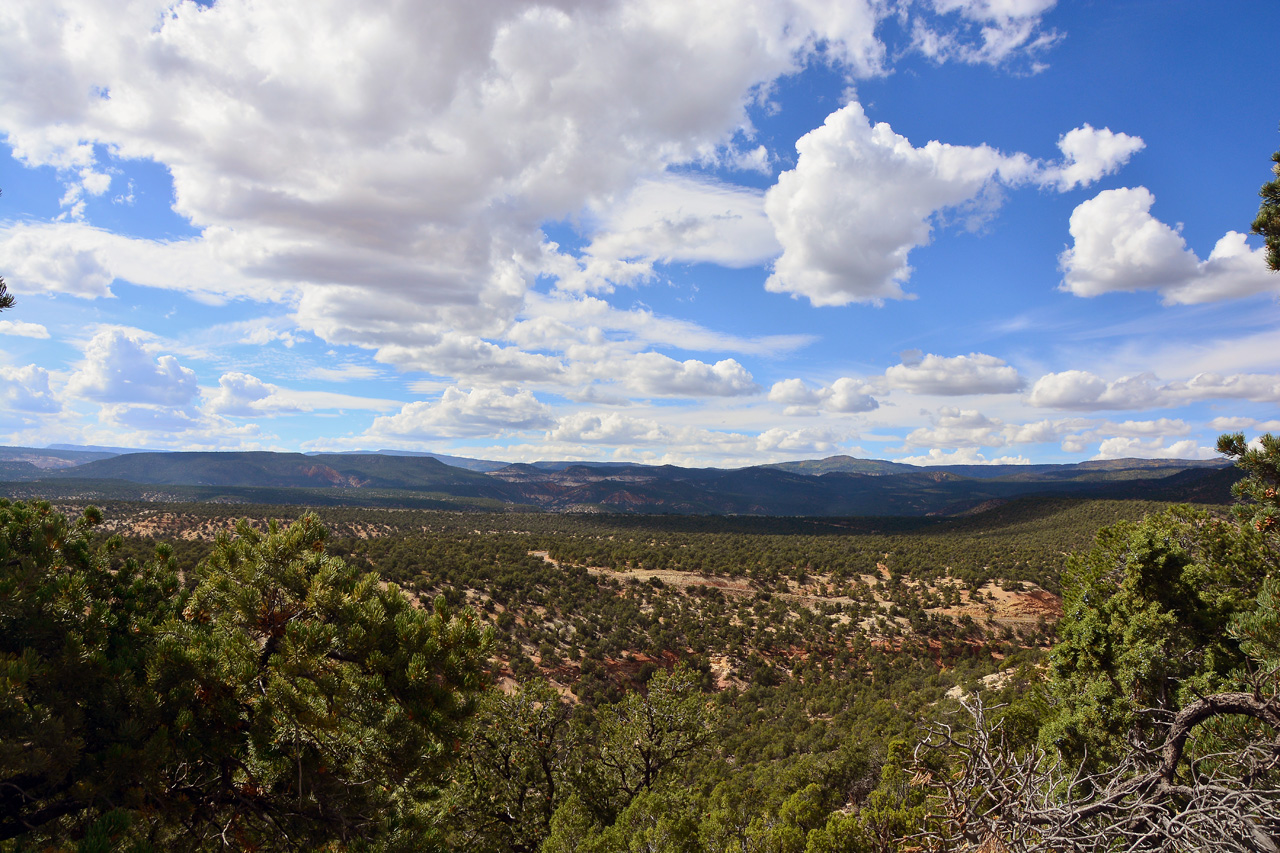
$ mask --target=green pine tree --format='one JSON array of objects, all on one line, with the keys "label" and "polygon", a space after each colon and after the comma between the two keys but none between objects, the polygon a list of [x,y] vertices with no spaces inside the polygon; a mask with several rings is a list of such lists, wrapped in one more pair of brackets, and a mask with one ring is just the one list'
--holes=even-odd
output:
[{"label": "green pine tree", "polygon": [[1262,199],[1257,217],[1252,225],[1253,233],[1263,236],[1266,243],[1268,267],[1273,270],[1280,271],[1280,150],[1271,155],[1274,162],[1273,172],[1277,178],[1264,184],[1258,193]]},{"label": "green pine tree", "polygon": [[234,537],[223,536],[207,562],[188,572],[185,586],[167,548],[144,566],[112,559],[112,545],[94,552],[87,541],[96,512],[72,524],[44,504],[0,503],[0,665],[7,677],[0,680],[0,835],[33,846],[89,839],[109,824],[115,843],[144,842],[166,851],[241,848],[421,849],[429,838],[432,809],[485,676],[487,636],[471,613],[451,614],[440,599],[431,612],[416,608],[398,589],[325,553],[325,529],[309,514],[288,528],[260,532],[242,523]]}]

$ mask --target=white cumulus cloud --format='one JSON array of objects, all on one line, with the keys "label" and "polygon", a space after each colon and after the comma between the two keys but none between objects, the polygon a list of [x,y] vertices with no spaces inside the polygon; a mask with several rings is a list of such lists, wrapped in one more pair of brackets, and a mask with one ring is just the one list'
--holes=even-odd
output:
[{"label": "white cumulus cloud", "polygon": [[1026,384],[1015,368],[999,358],[980,353],[948,357],[931,354],[925,355],[919,360],[892,366],[884,373],[888,385],[917,394],[948,395],[996,394],[1017,392]]},{"label": "white cumulus cloud", "polygon": [[1166,303],[1195,304],[1280,290],[1280,284],[1266,266],[1264,249],[1249,249],[1245,235],[1231,230],[1219,240],[1206,260],[1200,260],[1177,231],[1149,214],[1155,198],[1145,187],[1106,190],[1078,206],[1071,215],[1069,229],[1074,242],[1059,258],[1064,275],[1061,288],[1078,296],[1090,297],[1117,291],[1156,290]]},{"label": "white cumulus cloud", "polygon": [[664,355],[649,352],[638,354],[628,360],[621,374],[610,369],[607,375],[615,377],[627,387],[637,393],[654,396],[721,397],[748,395],[758,393],[761,389],[747,370],[735,359],[724,359],[712,364],[693,359],[681,362]]},{"label": "white cumulus cloud", "polygon": [[1108,381],[1088,371],[1071,370],[1043,375],[1033,387],[1028,400],[1034,407],[1087,410],[1117,410],[1175,406],[1197,401],[1220,399],[1242,399],[1258,402],[1280,402],[1280,376],[1272,374],[1232,374],[1200,373],[1188,379],[1162,382],[1151,373],[1128,376]]},{"label": "white cumulus cloud", "polygon": [[631,455],[637,447],[662,447],[667,458],[681,457],[687,460],[709,455],[738,455],[739,459],[750,459],[756,453],[768,458],[786,458],[807,453],[827,453],[835,451],[848,436],[827,428],[806,428],[791,430],[777,427],[764,430],[756,435],[740,432],[708,430],[700,427],[665,425],[652,418],[634,417],[618,413],[600,413],[583,411],[564,416],[546,436],[553,446],[571,447],[575,445],[612,446],[619,453]]},{"label": "white cumulus cloud", "polygon": [[1265,433],[1280,433],[1280,420],[1273,420],[1261,421],[1257,419],[1248,417],[1218,417],[1211,420],[1208,425],[1214,430],[1220,432],[1237,432],[1248,430]]},{"label": "white cumulus cloud", "polygon": [[547,295],[532,293],[527,297],[521,319],[504,333],[507,339],[525,348],[568,353],[575,344],[637,350],[652,347],[678,348],[693,351],[716,352],[772,356],[787,353],[812,343],[816,338],[803,334],[769,335],[747,338],[715,331],[690,320],[659,315],[645,308],[618,309],[598,297],[573,293],[557,292]]},{"label": "white cumulus cloud", "polygon": [[256,377],[242,372],[228,372],[220,377],[217,391],[206,399],[205,410],[213,414],[249,417],[262,415],[274,410],[279,411],[280,407],[276,396],[279,390],[275,385],[264,382]]},{"label": "white cumulus cloud", "polygon": [[799,378],[793,378],[776,382],[771,388],[768,395],[770,401],[790,406],[803,407],[817,406],[824,399],[820,389],[812,388]]},{"label": "white cumulus cloud", "polygon": [[1125,377],[1109,382],[1088,371],[1070,370],[1043,375],[1033,386],[1029,400],[1033,406],[1047,408],[1093,410],[1113,409],[1117,410],[1146,408],[1161,404],[1164,399],[1163,391],[1154,375],[1146,374]]},{"label": "white cumulus cloud", "polygon": [[1022,456],[1002,456],[990,459],[974,448],[960,448],[950,451],[934,448],[926,454],[902,457],[893,460],[901,463],[922,466],[969,465],[1021,465],[1030,464],[1031,460]]},{"label": "white cumulus cloud", "polygon": [[118,279],[149,287],[187,292],[197,299],[216,302],[231,298],[250,298],[261,301],[284,301],[294,296],[297,288],[252,273],[257,246],[252,238],[224,228],[210,227],[199,237],[175,242],[122,236],[81,222],[65,223],[21,222],[0,226],[0,266],[23,282],[24,289],[38,293],[65,293],[83,298],[112,297],[111,284]]},{"label": "white cumulus cloud", "polygon": [[553,357],[524,351],[517,347],[503,347],[477,336],[458,333],[445,333],[434,343],[422,345],[389,344],[379,349],[378,360],[406,369],[454,377],[464,377],[471,383],[501,384],[553,379],[564,372],[563,362]]},{"label": "white cumulus cloud", "polygon": [[621,201],[597,213],[599,224],[590,244],[584,251],[581,271],[571,271],[560,277],[559,287],[572,290],[605,290],[618,283],[631,283],[651,276],[653,262],[707,262],[729,267],[745,267],[763,263],[781,252],[772,226],[764,212],[762,191],[678,175],[642,181]]},{"label": "white cumulus cloud", "polygon": [[[1018,55],[1034,57],[1058,40],[1058,34],[1052,30],[1041,30],[1042,17],[1056,6],[1057,0],[933,0],[932,7],[940,14],[958,14],[963,24],[959,26],[944,27],[916,20],[913,29],[913,43],[916,49],[936,61],[952,60],[975,64],[999,65]],[[1035,63],[1031,68],[1038,71],[1041,66]]]},{"label": "white cumulus cloud", "polygon": [[1068,433],[1088,426],[1092,422],[1082,419],[1048,419],[1035,422],[1005,426],[1001,433],[1008,444],[1033,444],[1059,441]]},{"label": "white cumulus cloud", "polygon": [[498,389],[476,388],[466,392],[454,386],[445,389],[436,402],[416,401],[404,405],[400,412],[376,418],[366,434],[372,437],[386,436],[404,438],[461,437],[504,434],[552,427],[555,422],[549,407],[539,401],[527,390],[508,393]]},{"label": "white cumulus cloud", "polygon": [[113,328],[99,331],[84,348],[84,365],[72,375],[68,383],[68,392],[73,396],[104,403],[142,403],[169,406],[183,406],[189,404],[197,394],[196,372],[183,366],[171,355],[153,356],[147,343],[136,333]]},{"label": "white cumulus cloud", "polygon": [[670,440],[670,433],[655,420],[627,416],[619,413],[598,413],[585,411],[570,414],[560,419],[555,428],[548,433],[548,439],[555,442],[629,445],[662,443]]},{"label": "white cumulus cloud", "polygon": [[59,411],[62,407],[50,388],[48,371],[31,363],[23,367],[12,367],[0,365],[0,401],[6,411],[25,413],[49,413]]},{"label": "white cumulus cloud", "polygon": [[849,414],[873,411],[879,407],[879,401],[872,396],[877,391],[872,384],[856,378],[842,377],[828,385],[815,388],[811,387],[798,377],[777,382],[769,390],[768,400],[785,405],[784,413],[788,415],[815,415],[820,408],[829,412]]},{"label": "white cumulus cloud", "polygon": [[209,415],[250,418],[322,410],[388,411],[402,407],[400,402],[389,400],[363,397],[332,392],[290,389],[266,382],[250,374],[233,371],[221,375],[217,389],[209,389],[205,394],[202,410]]},{"label": "white cumulus cloud", "polygon": [[774,427],[764,431],[756,438],[756,451],[761,452],[778,452],[788,454],[808,454],[831,453],[838,449],[846,437],[833,430],[820,428],[805,428],[794,430]]},{"label": "white cumulus cloud", "polygon": [[1003,425],[999,420],[990,418],[975,410],[964,410],[953,407],[942,407],[933,418],[933,426],[913,430],[905,439],[905,446],[923,448],[958,448],[999,447],[1006,443],[1002,430]]},{"label": "white cumulus cloud", "polygon": [[0,335],[8,335],[41,339],[50,339],[50,334],[45,326],[35,323],[22,321],[0,320]]},{"label": "white cumulus cloud", "polygon": [[1159,418],[1154,420],[1139,421],[1135,420],[1128,420],[1119,423],[1113,422],[1108,422],[1098,427],[1098,432],[1107,433],[1113,436],[1136,437],[1187,435],[1191,430],[1190,426],[1182,419]]},{"label": "white cumulus cloud", "polygon": [[1169,382],[1163,390],[1172,400],[1245,399],[1257,402],[1280,403],[1280,376],[1272,374],[1236,374],[1200,373],[1188,380]]},{"label": "white cumulus cloud", "polygon": [[1139,137],[1112,131],[1108,128],[1096,129],[1087,123],[1070,131],[1060,138],[1058,145],[1064,156],[1064,161],[1061,165],[1047,168],[1041,178],[1042,183],[1054,185],[1060,192],[1091,184],[1105,175],[1112,174],[1125,164],[1136,153],[1145,147],[1145,142]]},{"label": "white cumulus cloud", "polygon": [[[106,237],[73,220],[32,228],[10,225],[0,237],[0,265],[34,289],[105,297],[116,277],[147,286],[189,289],[209,298],[279,299],[297,304],[296,323],[333,343],[411,347],[424,331],[493,337],[513,320],[540,266],[542,222],[575,216],[674,166],[723,161],[764,169],[770,154],[751,144],[747,109],[775,79],[799,69],[818,53],[855,77],[881,73],[886,52],[875,32],[885,8],[871,0],[610,0],[590,4],[446,0],[419,5],[388,0],[170,2],[166,0],[14,0],[0,7],[0,29],[10,35],[0,62],[0,129],[18,160],[31,167],[52,166],[69,187],[66,202],[82,211],[84,198],[110,186],[110,157],[154,161],[173,178],[175,208],[200,234],[168,243]],[[769,251],[758,213],[735,220],[693,205],[630,226],[656,234],[668,225],[663,256],[745,262],[742,249],[725,242],[743,225],[764,242],[747,254]]]},{"label": "white cumulus cloud", "polygon": [[840,413],[856,413],[872,411],[879,407],[879,402],[871,396],[875,388],[871,384],[854,378],[842,377],[833,382],[825,391],[829,391],[824,397],[824,406],[829,411]]},{"label": "white cumulus cloud", "polygon": [[1194,439],[1185,439],[1166,445],[1164,437],[1142,438],[1120,436],[1105,439],[1101,443],[1095,459],[1147,458],[1160,459],[1212,459],[1218,455],[1213,448],[1199,445]]},{"label": "white cumulus cloud", "polygon": [[783,249],[765,286],[771,291],[803,296],[816,305],[825,306],[908,298],[902,287],[910,276],[909,251],[929,242],[933,215],[971,201],[996,180],[1013,184],[1030,178],[1037,167],[1025,154],[1007,156],[988,146],[958,146],[932,141],[918,149],[884,122],[872,125],[860,104],[852,103],[829,115],[823,125],[797,140],[798,161],[795,169],[783,173],[765,196],[765,209]]}]

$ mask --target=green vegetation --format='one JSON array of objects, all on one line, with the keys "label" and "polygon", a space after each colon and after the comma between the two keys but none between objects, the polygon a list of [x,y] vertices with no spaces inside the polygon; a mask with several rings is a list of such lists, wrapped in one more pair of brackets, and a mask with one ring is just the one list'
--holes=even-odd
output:
[{"label": "green vegetation", "polygon": [[[1068,849],[1089,831],[1109,838],[1096,849],[1128,849],[1107,825],[1183,840],[1157,849],[1192,849],[1198,821],[1250,814],[1219,835],[1243,850],[1280,835],[1274,739],[1280,716],[1274,672],[1280,656],[1275,517],[1280,446],[1268,438],[1257,451],[1228,436],[1222,448],[1245,471],[1237,516],[1153,503],[1025,498],[955,518],[758,518],[525,513],[112,502],[71,522],[45,503],[3,504],[0,597],[0,850],[435,849],[490,851],[874,851],[973,848],[995,837],[1017,849]],[[1209,779],[1220,805],[1199,797]],[[1033,815],[1017,791],[1044,807]]]},{"label": "green vegetation", "polygon": [[1163,718],[1162,712],[1173,712],[1198,697],[1226,690],[1246,660],[1237,635],[1224,630],[1238,614],[1252,610],[1264,577],[1280,568],[1280,555],[1266,547],[1255,529],[1177,507],[1135,523],[1121,523],[1102,530],[1092,550],[1072,560],[1065,582],[1068,591],[1050,669],[1050,688],[1059,699],[1057,712],[1041,731],[1041,738],[1077,761],[1116,763],[1132,741],[1150,741]]},{"label": "green vegetation", "polygon": [[1280,150],[1271,156],[1274,163],[1273,172],[1276,178],[1263,184],[1259,192],[1262,199],[1257,217],[1252,225],[1252,232],[1265,237],[1268,265],[1272,271],[1280,271]]},{"label": "green vegetation", "polygon": [[439,787],[459,728],[481,686],[486,639],[471,614],[451,615],[442,600],[430,614],[417,609],[398,591],[324,553],[325,530],[309,515],[284,530],[240,527],[236,537],[220,536],[208,558],[184,579],[170,551],[162,547],[147,563],[117,558],[118,538],[93,551],[86,536],[99,518],[88,512],[72,525],[47,504],[0,504],[0,732],[0,837],[36,847],[76,842],[79,849],[107,850],[128,840],[133,849],[200,850],[220,847],[307,846],[343,841],[413,847],[431,823],[423,805]]}]

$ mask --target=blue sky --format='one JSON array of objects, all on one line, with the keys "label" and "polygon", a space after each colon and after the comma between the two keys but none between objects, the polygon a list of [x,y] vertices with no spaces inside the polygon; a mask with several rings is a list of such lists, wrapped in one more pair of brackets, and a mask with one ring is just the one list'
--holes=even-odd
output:
[{"label": "blue sky", "polygon": [[1250,225],[1280,137],[1280,97],[1270,85],[1280,5],[1254,2],[987,0],[587,0],[462,2],[10,0],[0,11],[6,45],[0,59],[0,271],[19,303],[0,317],[0,444],[72,443],[173,449],[424,450],[503,460],[591,459],[727,466],[843,454],[925,463],[1058,462],[1125,457],[1209,458],[1218,433],[1280,431],[1280,274],[1267,271]]}]

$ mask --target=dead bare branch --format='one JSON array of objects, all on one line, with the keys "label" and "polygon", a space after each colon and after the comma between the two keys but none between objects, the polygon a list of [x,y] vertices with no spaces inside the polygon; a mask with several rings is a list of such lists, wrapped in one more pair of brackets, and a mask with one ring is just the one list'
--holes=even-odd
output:
[{"label": "dead bare branch", "polygon": [[[1133,851],[1178,851],[1199,850],[1280,853],[1280,783],[1274,771],[1280,759],[1275,737],[1246,744],[1235,751],[1188,755],[1186,746],[1193,729],[1209,720],[1238,715],[1261,721],[1280,733],[1280,697],[1255,693],[1221,693],[1197,699],[1172,717],[1159,748],[1134,747],[1113,767],[1093,773],[1037,746],[1016,748],[979,700],[964,706],[969,718],[961,724],[935,726],[916,749],[917,780],[930,791],[932,821],[914,840],[928,851],[1002,851],[1006,853]],[[926,771],[944,765],[950,772]]]}]

